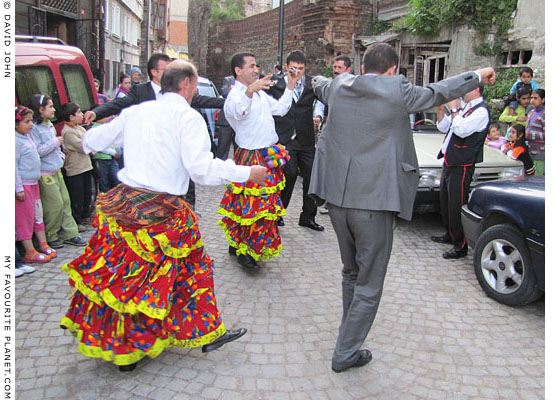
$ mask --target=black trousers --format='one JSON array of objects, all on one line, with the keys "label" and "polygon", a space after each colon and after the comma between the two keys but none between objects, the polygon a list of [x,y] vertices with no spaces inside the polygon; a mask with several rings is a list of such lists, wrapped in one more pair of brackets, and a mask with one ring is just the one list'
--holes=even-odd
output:
[{"label": "black trousers", "polygon": [[232,128],[228,125],[224,126],[225,125],[217,126],[218,132],[218,144],[216,152],[216,157],[220,159],[225,160],[228,158],[230,146],[233,141],[234,149],[238,148],[234,140],[235,134]]},{"label": "black trousers", "polygon": [[440,184],[440,209],[442,221],[445,228],[451,237],[455,250],[459,251],[467,246],[461,220],[461,207],[468,202],[468,197],[475,167],[473,166],[445,166],[444,164]]},{"label": "black trousers", "polygon": [[93,192],[92,181],[93,170],[90,170],[83,173],[71,176],[66,176],[66,183],[71,203],[71,207],[72,215],[78,225],[88,221]]},{"label": "black trousers", "polygon": [[284,167],[284,172],[286,181],[286,185],[284,189],[281,193],[281,198],[284,208],[288,207],[293,191],[298,175],[301,175],[303,179],[303,202],[302,211],[300,215],[300,221],[305,222],[314,219],[317,213],[317,207],[316,203],[308,194],[310,184],[311,174],[315,152],[314,146],[307,147],[299,146],[294,146],[286,145],[289,153],[290,161]]}]

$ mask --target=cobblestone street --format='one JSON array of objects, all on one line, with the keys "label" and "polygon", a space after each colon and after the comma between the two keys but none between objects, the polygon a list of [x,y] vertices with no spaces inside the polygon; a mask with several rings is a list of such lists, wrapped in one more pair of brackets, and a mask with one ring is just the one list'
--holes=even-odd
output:
[{"label": "cobblestone street", "polygon": [[[415,215],[412,222],[399,221],[381,303],[376,319],[364,346],[373,352],[373,361],[366,366],[338,374],[331,371],[331,359],[341,314],[341,265],[336,237],[327,215],[317,215],[317,222],[325,227],[324,233],[297,226],[301,201],[301,185],[298,181],[281,232],[284,249],[277,258],[262,263],[258,274],[247,274],[228,253],[228,247],[218,221],[217,209],[224,187],[197,187],[197,211],[201,217],[201,230],[206,249],[215,262],[215,286],[218,305],[227,328],[247,327],[248,334],[212,353],[202,354],[200,349],[167,348],[157,359],[143,358],[134,372],[122,373],[114,364],[77,354],[77,341],[58,325],[69,304],[71,289],[60,265],[78,256],[82,249],[65,245],[56,259],[45,265],[35,265],[37,271],[16,280],[16,390],[18,399],[176,399],[225,399],[229,400],[272,399],[300,400],[307,399],[544,399],[545,371],[545,299],[521,308],[507,307],[487,297],[478,284],[472,267],[472,250],[467,258],[448,262],[440,256],[448,247],[431,242],[428,236],[442,233],[437,214]],[[84,238],[89,239],[93,231],[90,227]]]}]

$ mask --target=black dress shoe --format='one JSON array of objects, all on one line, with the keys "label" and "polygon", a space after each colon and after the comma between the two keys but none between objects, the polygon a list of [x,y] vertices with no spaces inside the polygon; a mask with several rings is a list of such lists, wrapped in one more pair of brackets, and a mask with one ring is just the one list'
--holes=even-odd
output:
[{"label": "black dress shoe", "polygon": [[202,352],[205,353],[210,352],[217,349],[221,347],[225,344],[229,342],[233,341],[243,336],[247,331],[244,327],[236,330],[229,330],[223,335],[217,339],[213,342],[202,346]]},{"label": "black dress shoe", "polygon": [[284,217],[278,217],[277,222],[278,226],[285,226],[285,224],[283,218]]},{"label": "black dress shoe", "polygon": [[458,251],[454,248],[446,252],[442,255],[444,259],[458,259],[467,256],[468,249],[469,248],[465,247],[464,248]]},{"label": "black dress shoe", "polygon": [[230,255],[236,255],[237,249],[235,247],[231,246],[229,246],[229,250],[228,250]]},{"label": "black dress shoe", "polygon": [[358,357],[354,363],[348,366],[341,368],[337,368],[333,365],[332,367],[333,371],[334,371],[338,373],[342,372],[350,368],[356,367],[360,367],[367,364],[368,363],[372,360],[372,354],[369,350],[365,349],[358,351]]},{"label": "black dress shoe", "polygon": [[134,364],[124,365],[119,366],[119,371],[124,372],[128,372],[132,371],[136,368],[137,364],[138,363],[132,363]]},{"label": "black dress shoe", "polygon": [[323,231],[324,229],[324,227],[318,224],[314,221],[312,220],[304,221],[300,220],[299,222],[299,226],[306,227],[316,231]]},{"label": "black dress shoe", "polygon": [[439,236],[431,236],[430,239],[434,242],[439,243],[452,244],[452,240],[450,236],[451,235],[446,234],[445,235]]},{"label": "black dress shoe", "polygon": [[260,267],[254,259],[254,258],[249,255],[242,254],[238,254],[238,263],[244,268],[249,271],[258,271]]}]

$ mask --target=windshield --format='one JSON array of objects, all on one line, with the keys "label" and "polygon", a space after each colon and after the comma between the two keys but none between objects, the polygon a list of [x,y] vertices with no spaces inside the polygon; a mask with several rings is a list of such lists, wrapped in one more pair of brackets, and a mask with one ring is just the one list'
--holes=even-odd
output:
[{"label": "windshield", "polygon": [[[30,66],[28,67],[17,67],[15,75],[15,87],[17,100],[19,104],[29,107],[31,106],[31,99],[34,94],[45,94],[51,96],[55,108],[59,110],[61,105],[58,93],[56,89],[55,81],[51,69],[45,66]],[[56,118],[51,121],[56,122]]]},{"label": "windshield", "polygon": [[418,112],[414,114],[410,114],[411,124],[413,131],[428,131],[439,132],[436,125],[437,123],[437,111],[433,108],[422,112]]},{"label": "windshield", "polygon": [[199,83],[197,86],[199,96],[200,95],[202,95],[212,97],[217,97],[217,94],[213,86],[207,84],[203,84]]}]

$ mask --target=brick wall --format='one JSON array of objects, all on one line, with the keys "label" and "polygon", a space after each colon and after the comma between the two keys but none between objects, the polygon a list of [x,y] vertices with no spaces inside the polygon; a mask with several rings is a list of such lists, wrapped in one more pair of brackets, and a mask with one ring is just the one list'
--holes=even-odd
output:
[{"label": "brick wall", "polygon": [[[294,0],[284,6],[284,38],[283,55],[284,63],[288,54],[294,50],[302,50],[308,59],[307,70],[310,74],[324,73],[325,66],[331,65],[334,57],[341,54],[352,56],[352,34],[363,35],[372,15],[372,6],[369,0]],[[224,76],[231,75],[230,66],[231,55],[244,51],[254,53],[264,73],[272,72],[278,57],[278,42],[279,8],[237,21],[230,21],[210,31],[207,58],[208,77],[217,85],[221,85]]]}]

